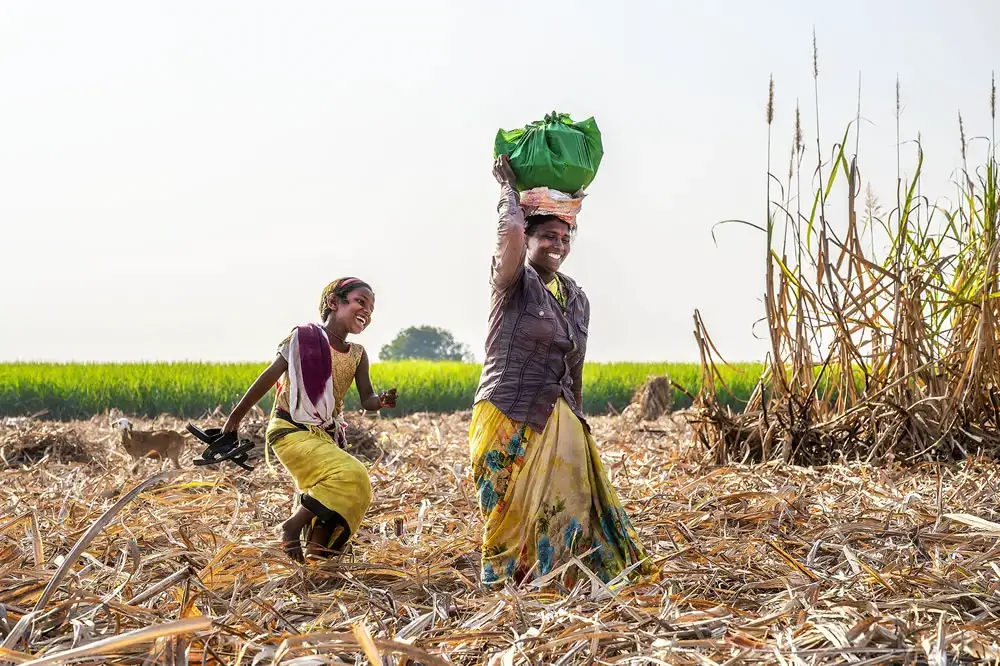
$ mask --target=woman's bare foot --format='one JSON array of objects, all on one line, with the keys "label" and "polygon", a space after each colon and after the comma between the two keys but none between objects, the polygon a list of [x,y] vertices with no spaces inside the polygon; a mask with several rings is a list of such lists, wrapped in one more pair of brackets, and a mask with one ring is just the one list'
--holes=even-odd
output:
[{"label": "woman's bare foot", "polygon": [[300,563],[304,562],[304,558],[300,540],[301,536],[301,527],[294,524],[291,518],[281,524],[281,535],[282,547],[285,553],[293,560]]}]

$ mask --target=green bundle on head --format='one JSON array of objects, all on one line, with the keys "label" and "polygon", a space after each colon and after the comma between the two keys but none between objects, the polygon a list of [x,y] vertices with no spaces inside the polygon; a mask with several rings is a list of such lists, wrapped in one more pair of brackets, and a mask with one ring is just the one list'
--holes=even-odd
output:
[{"label": "green bundle on head", "polygon": [[574,122],[569,115],[554,112],[545,116],[544,120],[531,123],[524,128],[507,131],[500,129],[495,140],[494,157],[506,153],[516,177],[516,184],[520,192],[538,187],[545,187],[571,194],[587,188],[594,180],[603,156],[603,148],[600,130],[592,117],[580,122]]}]

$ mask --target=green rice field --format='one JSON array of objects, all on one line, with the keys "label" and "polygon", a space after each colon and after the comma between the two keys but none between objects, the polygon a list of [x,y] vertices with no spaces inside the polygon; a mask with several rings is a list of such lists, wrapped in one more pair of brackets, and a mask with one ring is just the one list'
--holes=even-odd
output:
[{"label": "green rice field", "polygon": [[[48,418],[64,420],[86,418],[113,408],[141,417],[168,414],[180,417],[198,417],[219,407],[226,411],[236,402],[267,364],[261,363],[179,363],[78,364],[14,363],[0,364],[0,416],[43,414]],[[376,390],[398,387],[399,406],[387,414],[403,415],[415,412],[452,412],[471,408],[481,368],[478,364],[451,362],[403,361],[372,364],[371,373]],[[694,394],[698,389],[699,367],[695,364],[671,363],[589,363],[584,371],[584,409],[591,415],[624,409],[637,389],[648,377],[665,374]],[[731,393],[719,397],[735,409],[740,409],[758,380],[762,365],[750,362],[723,369]],[[358,396],[353,390],[347,398],[347,409],[358,409]],[[690,406],[690,399],[678,390],[675,407]],[[270,409],[270,396],[261,403],[265,409]]]}]

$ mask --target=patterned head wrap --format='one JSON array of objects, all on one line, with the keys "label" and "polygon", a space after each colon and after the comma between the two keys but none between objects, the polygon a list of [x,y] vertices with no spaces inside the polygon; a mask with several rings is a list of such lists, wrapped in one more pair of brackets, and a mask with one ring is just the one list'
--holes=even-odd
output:
[{"label": "patterned head wrap", "polygon": [[539,187],[520,193],[520,203],[526,217],[533,215],[552,215],[567,223],[572,231],[576,230],[577,223],[576,219],[586,195],[582,191],[572,195],[544,187]]},{"label": "patterned head wrap", "polygon": [[365,282],[355,277],[344,277],[336,280],[328,284],[324,289],[320,298],[319,309],[321,318],[325,318],[329,310],[327,303],[328,297],[343,287],[356,283],[360,286],[369,286]]}]

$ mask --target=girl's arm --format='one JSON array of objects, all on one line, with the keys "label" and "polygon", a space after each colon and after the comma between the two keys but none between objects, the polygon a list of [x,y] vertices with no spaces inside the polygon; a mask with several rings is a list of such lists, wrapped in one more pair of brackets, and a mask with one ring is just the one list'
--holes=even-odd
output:
[{"label": "girl's arm", "polygon": [[232,411],[222,429],[225,432],[234,432],[238,430],[240,423],[252,407],[262,399],[281,377],[288,368],[287,360],[279,354],[275,359],[258,377],[250,387]]},{"label": "girl's arm", "polygon": [[375,394],[371,381],[369,371],[369,361],[366,350],[363,350],[361,359],[356,370],[355,381],[361,404],[367,411],[374,412],[384,408],[394,408],[396,403],[396,389],[393,388],[380,394]]}]

